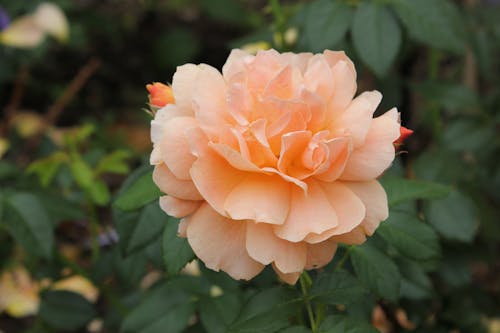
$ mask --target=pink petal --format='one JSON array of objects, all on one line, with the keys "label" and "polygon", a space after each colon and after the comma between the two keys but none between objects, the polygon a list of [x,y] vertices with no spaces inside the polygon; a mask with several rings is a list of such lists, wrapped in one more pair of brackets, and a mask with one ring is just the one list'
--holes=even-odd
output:
[{"label": "pink petal", "polygon": [[304,84],[307,89],[312,92],[322,97],[326,103],[329,100],[331,96],[334,91],[334,83],[332,79],[332,72],[329,65],[322,55],[317,54],[310,58],[304,76]]},{"label": "pink petal", "polygon": [[281,141],[282,141],[281,148],[280,157],[278,161],[278,170],[283,173],[293,177],[297,174],[301,174],[308,171],[304,167],[300,162],[300,158],[302,154],[307,147],[312,135],[310,131],[297,131],[283,135]]},{"label": "pink petal", "polygon": [[348,62],[341,60],[335,64],[332,68],[332,73],[334,84],[334,93],[329,103],[329,107],[333,115],[339,114],[340,111],[345,109],[349,105],[353,98],[355,94],[357,88],[356,81],[356,75],[350,67]]},{"label": "pink petal", "polygon": [[307,251],[306,244],[302,242],[294,243],[281,239],[275,236],[271,225],[261,223],[260,224],[249,222],[247,226],[246,245],[248,253],[253,259],[265,265],[272,263],[283,273],[290,273],[302,271],[306,263],[306,257]]},{"label": "pink petal", "polygon": [[175,105],[187,115],[193,114],[192,104],[193,88],[197,77],[200,70],[199,66],[192,64],[184,64],[186,65],[179,66],[174,74],[172,82],[172,88],[175,100]]},{"label": "pink petal", "polygon": [[366,240],[366,236],[361,226],[360,226],[347,233],[333,236],[329,239],[337,243],[341,243],[351,245],[358,245],[363,244]]},{"label": "pink petal", "polygon": [[225,202],[228,196],[238,184],[242,182],[247,175],[247,173],[236,169],[214,151],[209,149],[193,163],[190,173],[193,181],[203,198],[221,215],[225,215]]},{"label": "pink petal", "polygon": [[230,220],[218,214],[207,204],[203,204],[195,213],[188,218],[187,235],[188,241],[196,255],[203,261],[208,268],[218,271],[222,270],[229,274],[232,278],[249,280],[261,272],[264,266],[251,258],[246,251],[246,222]]},{"label": "pink petal", "polygon": [[237,49],[233,49],[228,57],[228,58],[222,68],[222,72],[224,77],[227,82],[229,82],[233,76],[244,71],[245,69],[245,60],[249,61],[255,57],[250,55],[244,51]]},{"label": "pink petal", "polygon": [[264,90],[263,95],[264,98],[269,97],[274,97],[279,99],[288,100],[292,98],[296,95],[298,86],[301,79],[301,75],[298,69],[294,68],[290,66],[286,66],[278,75],[271,80],[269,82]]},{"label": "pink petal", "polygon": [[175,177],[175,176],[168,168],[165,164],[159,164],[155,166],[153,173],[153,179],[156,184],[162,192],[180,199],[189,200],[203,200],[203,198],[198,191],[191,180],[181,180]]},{"label": "pink petal", "polygon": [[337,117],[334,120],[331,126],[330,126],[332,134],[348,132],[352,138],[355,147],[361,146],[364,142],[372,121],[374,112],[382,99],[382,95],[377,91],[372,91],[363,93],[352,101],[348,108]]},{"label": "pink petal", "polygon": [[331,204],[326,193],[320,185],[314,180],[308,181],[308,191],[306,195],[301,189],[292,186],[292,197],[290,207],[290,211],[287,219],[283,225],[275,225],[274,230],[276,235],[281,238],[293,242],[298,242],[304,240],[309,233],[321,234],[325,231],[336,227],[339,222],[334,208]]},{"label": "pink petal", "polygon": [[330,241],[326,241],[316,244],[307,244],[307,259],[305,268],[308,270],[320,268],[328,264],[333,258],[337,248],[337,243]]},{"label": "pink petal", "polygon": [[272,266],[274,270],[281,280],[286,283],[290,285],[295,285],[298,280],[299,279],[302,272],[303,271],[290,273],[285,273],[281,272],[274,264]]},{"label": "pink petal", "polygon": [[169,215],[174,217],[181,218],[191,214],[199,207],[202,201],[198,201],[184,200],[171,196],[168,195],[160,197],[159,204],[163,211],[164,211]]},{"label": "pink petal", "polygon": [[233,122],[233,119],[227,111],[226,98],[226,84],[221,74],[214,68],[204,64],[198,66],[200,70],[193,85],[192,96],[194,111],[201,128],[205,131],[210,138],[217,138],[221,125]]},{"label": "pink petal", "polygon": [[367,235],[372,235],[380,223],[388,218],[389,213],[388,208],[387,196],[385,191],[378,181],[372,180],[374,181],[362,182],[344,182],[342,183],[352,190],[361,200],[366,208],[366,215],[362,224],[363,229]]},{"label": "pink petal", "polygon": [[341,175],[344,170],[350,154],[351,150],[351,142],[349,138],[344,137],[340,137],[329,140],[325,143],[328,148],[328,160],[324,168],[322,167],[315,176],[317,179],[328,182],[333,182]]},{"label": "pink petal", "polygon": [[374,179],[379,176],[386,169],[390,166],[395,156],[395,149],[393,143],[400,135],[399,129],[400,125],[398,121],[398,115],[396,109],[392,110],[374,119],[366,137],[364,145],[354,150],[351,154],[348,160],[344,171],[340,178],[341,180],[366,181]]},{"label": "pink petal", "polygon": [[304,239],[310,243],[319,243],[329,238],[334,235],[338,235],[346,233],[352,230],[356,227],[361,224],[366,215],[366,209],[361,199],[347,186],[339,182],[335,182],[331,183],[327,182],[318,182],[323,190],[331,205],[334,209],[339,223],[333,228],[327,230],[320,234],[311,233]]},{"label": "pink petal", "polygon": [[188,128],[197,126],[196,119],[189,117],[177,117],[167,122],[164,126],[164,135],[160,143],[160,147],[162,159],[174,175],[179,179],[184,180],[190,180],[189,170],[196,158],[192,153],[185,133]]},{"label": "pink petal", "polygon": [[288,214],[290,202],[291,185],[276,175],[267,175],[254,173],[248,175],[229,193],[224,204],[225,215],[236,220],[248,219],[257,222],[262,222],[274,224],[283,224]]}]

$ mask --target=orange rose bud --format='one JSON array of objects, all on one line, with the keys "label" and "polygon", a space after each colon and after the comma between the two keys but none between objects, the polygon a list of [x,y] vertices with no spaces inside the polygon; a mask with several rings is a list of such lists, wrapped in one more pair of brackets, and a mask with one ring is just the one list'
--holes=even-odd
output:
[{"label": "orange rose bud", "polygon": [[400,126],[400,135],[398,139],[393,143],[396,145],[402,145],[405,139],[409,137],[409,136],[413,134],[413,130],[407,128],[403,126]]},{"label": "orange rose bud", "polygon": [[146,87],[149,93],[149,101],[152,106],[159,107],[163,107],[169,104],[175,103],[175,98],[174,100],[173,92],[171,87],[162,83],[156,82],[147,85]]}]

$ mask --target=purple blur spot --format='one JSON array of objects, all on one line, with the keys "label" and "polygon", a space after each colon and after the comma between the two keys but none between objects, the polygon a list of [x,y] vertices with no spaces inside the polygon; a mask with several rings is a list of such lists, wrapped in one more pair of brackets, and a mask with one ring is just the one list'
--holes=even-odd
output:
[{"label": "purple blur spot", "polygon": [[10,19],[8,15],[2,7],[0,7],[0,31],[6,28],[10,23]]}]

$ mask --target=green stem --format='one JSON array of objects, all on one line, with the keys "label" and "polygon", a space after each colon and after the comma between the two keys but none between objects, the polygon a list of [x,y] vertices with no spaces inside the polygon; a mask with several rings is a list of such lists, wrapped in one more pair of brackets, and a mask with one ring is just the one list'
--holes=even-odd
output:
[{"label": "green stem", "polygon": [[336,265],[334,269],[336,271],[340,270],[343,266],[345,262],[348,258],[353,248],[353,246],[348,246],[346,250],[343,255],[339,261]]},{"label": "green stem", "polygon": [[301,290],[308,314],[312,332],[317,333],[318,331],[317,323],[316,323],[314,311],[313,311],[308,292],[308,288],[312,283],[312,282],[309,276],[305,270],[300,276],[300,280]]}]

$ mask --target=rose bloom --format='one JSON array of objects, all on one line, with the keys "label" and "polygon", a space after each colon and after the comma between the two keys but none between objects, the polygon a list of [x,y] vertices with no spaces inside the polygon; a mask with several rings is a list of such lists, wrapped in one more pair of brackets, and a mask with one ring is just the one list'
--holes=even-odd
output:
[{"label": "rose bloom", "polygon": [[304,269],[320,268],[331,261],[339,243],[360,244],[389,216],[386,192],[376,179],[392,162],[395,156],[394,142],[400,135],[399,113],[394,108],[377,118],[372,117],[382,97],[378,91],[365,92],[354,98],[357,88],[355,67],[344,52],[326,51],[322,54],[299,53],[279,53],[274,50],[260,51],[254,57],[240,50],[233,50],[222,70],[222,74],[211,66],[188,64],[178,67],[172,82],[173,102],[160,109],[151,124],[151,135],[154,146],[150,162],[155,166],[153,180],[166,195],[160,198],[160,205],[167,214],[181,218],[178,234],[187,238],[196,255],[211,269],[224,271],[236,279],[252,279],[269,263],[283,281],[293,285]]}]

